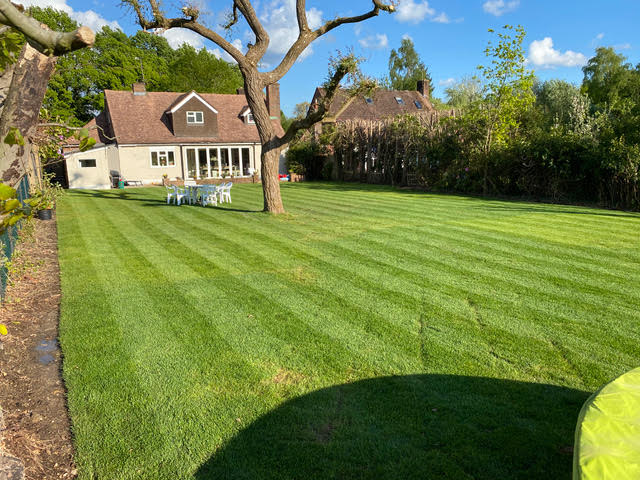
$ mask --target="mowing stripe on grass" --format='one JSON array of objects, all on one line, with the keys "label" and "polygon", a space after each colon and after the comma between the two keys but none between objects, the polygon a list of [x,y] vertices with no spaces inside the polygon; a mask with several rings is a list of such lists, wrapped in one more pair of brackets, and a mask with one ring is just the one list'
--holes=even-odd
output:
[{"label": "mowing stripe on grass", "polygon": [[[349,466],[361,465],[359,478],[393,478],[392,472],[454,472],[480,479],[503,477],[541,478],[541,472],[567,475],[571,464],[559,452],[558,445],[571,444],[571,431],[557,421],[539,423],[549,416],[537,411],[527,395],[510,396],[493,420],[471,414],[460,423],[469,426],[461,433],[448,432],[460,420],[452,412],[477,412],[476,402],[490,403],[501,389],[493,390],[490,377],[546,384],[534,397],[551,392],[549,384],[590,390],[640,360],[638,312],[632,305],[640,299],[633,285],[640,278],[638,245],[632,243],[640,232],[640,216],[580,208],[400,192],[383,186],[305,184],[281,186],[285,204],[291,213],[276,217],[256,211],[261,207],[260,185],[236,185],[232,204],[217,207],[166,206],[163,189],[71,193],[59,202],[60,258],[63,279],[61,342],[81,478],[235,478],[262,476],[279,462],[287,470],[288,457],[274,452],[300,452],[316,470],[297,467],[294,477],[326,478],[320,473],[336,457],[350,460],[335,471],[354,478]],[[305,409],[273,414],[317,389],[329,387],[329,404],[317,403],[308,418]],[[366,392],[361,405],[348,395],[349,386],[374,377],[397,378],[392,387],[385,379],[380,390]],[[379,413],[394,418],[400,430],[388,437],[388,426],[379,431],[365,406],[383,399]],[[380,452],[412,452],[401,469],[375,469]],[[565,401],[562,392],[550,405],[557,418],[571,418],[580,402]],[[271,456],[248,464],[272,439],[287,438],[285,450],[275,449]],[[356,426],[358,442],[341,451],[346,425]],[[424,383],[425,373],[448,374],[433,392]],[[543,429],[540,448],[526,448],[519,442]],[[418,411],[407,412],[413,419],[405,424],[401,420],[407,402],[426,402]],[[402,404],[394,404],[393,391],[407,390]],[[440,431],[442,446],[431,446],[428,439]],[[466,392],[474,384],[481,390],[452,396],[448,390]],[[489,442],[491,454],[478,448]]]}]

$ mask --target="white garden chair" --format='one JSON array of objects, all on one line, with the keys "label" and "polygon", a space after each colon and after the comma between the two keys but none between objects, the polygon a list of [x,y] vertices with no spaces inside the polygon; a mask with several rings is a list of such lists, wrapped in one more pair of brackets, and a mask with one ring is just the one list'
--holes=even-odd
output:
[{"label": "white garden chair", "polygon": [[185,191],[176,186],[166,186],[167,194],[167,205],[173,200],[176,205],[180,205],[184,199],[187,195]]},{"label": "white garden chair", "polygon": [[231,204],[231,199],[230,190],[233,185],[232,182],[226,183],[228,184],[223,185],[221,190],[220,191],[220,199],[221,203],[227,201]]},{"label": "white garden chair", "polygon": [[218,205],[217,192],[217,187],[212,185],[208,186],[200,187],[200,201],[203,207],[209,204]]},{"label": "white garden chair", "polygon": [[172,200],[176,199],[175,198],[175,187],[173,186],[166,186],[167,202],[167,204],[170,204]]}]

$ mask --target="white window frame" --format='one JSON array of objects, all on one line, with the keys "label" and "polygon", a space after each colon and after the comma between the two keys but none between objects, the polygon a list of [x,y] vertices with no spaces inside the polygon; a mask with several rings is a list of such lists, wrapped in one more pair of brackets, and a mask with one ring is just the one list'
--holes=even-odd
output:
[{"label": "white window frame", "polygon": [[255,119],[253,113],[249,112],[246,115],[247,123],[250,124],[255,124]]},{"label": "white window frame", "polygon": [[[172,168],[176,166],[175,149],[174,147],[153,147],[149,149],[150,168]],[[166,165],[161,165],[161,156],[163,153],[166,158]],[[153,153],[155,153],[158,161],[158,165],[153,165]],[[169,152],[172,153],[173,159],[173,165],[169,164]]]},{"label": "white window frame", "polygon": [[[244,161],[242,157],[242,149],[246,148],[249,152],[248,163],[249,167],[255,171],[255,161],[253,148],[249,145],[238,145],[217,147],[207,146],[195,146],[182,149],[185,160],[184,166],[185,166],[184,178],[189,180],[202,179],[200,176],[200,159],[198,149],[206,149],[208,169],[209,173],[209,178],[220,179],[224,171],[233,171],[232,156],[232,150],[237,148],[239,157],[239,177],[250,177],[243,174],[244,168]],[[194,150],[195,168],[196,178],[189,176],[188,154],[187,150]],[[213,149],[217,150],[218,169],[214,170],[211,165],[211,158],[210,154]],[[223,166],[222,157],[222,150],[226,151],[227,164]],[[217,176],[213,176],[213,172],[217,172]]]},{"label": "white window frame", "polygon": [[[187,111],[186,114],[186,118],[187,124],[204,124],[204,112],[202,111]],[[198,115],[200,118],[200,120],[198,120]]]},{"label": "white window frame", "polygon": [[[84,159],[78,159],[78,162],[79,168],[97,168],[97,159],[91,158],[86,159],[82,158]],[[94,165],[92,166],[84,166],[82,163],[82,162],[91,161],[91,159],[94,163]]]}]

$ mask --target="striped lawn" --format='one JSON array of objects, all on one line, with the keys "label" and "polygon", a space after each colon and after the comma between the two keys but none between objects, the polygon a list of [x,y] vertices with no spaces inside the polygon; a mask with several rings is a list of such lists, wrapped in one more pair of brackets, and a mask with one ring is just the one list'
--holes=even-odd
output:
[{"label": "striped lawn", "polygon": [[78,467],[82,479],[204,479],[449,478],[453,479],[569,478],[574,425],[581,404],[599,385],[640,364],[640,215],[578,207],[500,201],[399,191],[377,186],[309,183],[283,185],[282,195],[289,214],[275,217],[260,212],[262,197],[259,185],[234,185],[233,204],[221,207],[167,206],[159,187],[100,192],[74,191],[59,202],[58,223],[63,296],[60,332]]}]

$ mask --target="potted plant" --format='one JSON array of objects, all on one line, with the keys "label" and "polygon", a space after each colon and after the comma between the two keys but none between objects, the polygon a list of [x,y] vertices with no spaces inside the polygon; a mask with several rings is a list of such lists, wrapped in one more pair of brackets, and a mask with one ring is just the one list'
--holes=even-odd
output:
[{"label": "potted plant", "polygon": [[36,211],[37,217],[42,220],[50,220],[52,217],[52,210],[54,209],[56,201],[64,192],[60,185],[52,182],[54,175],[53,173],[44,173],[42,178],[41,187],[35,190],[34,194],[32,196],[37,202],[33,207]]}]

